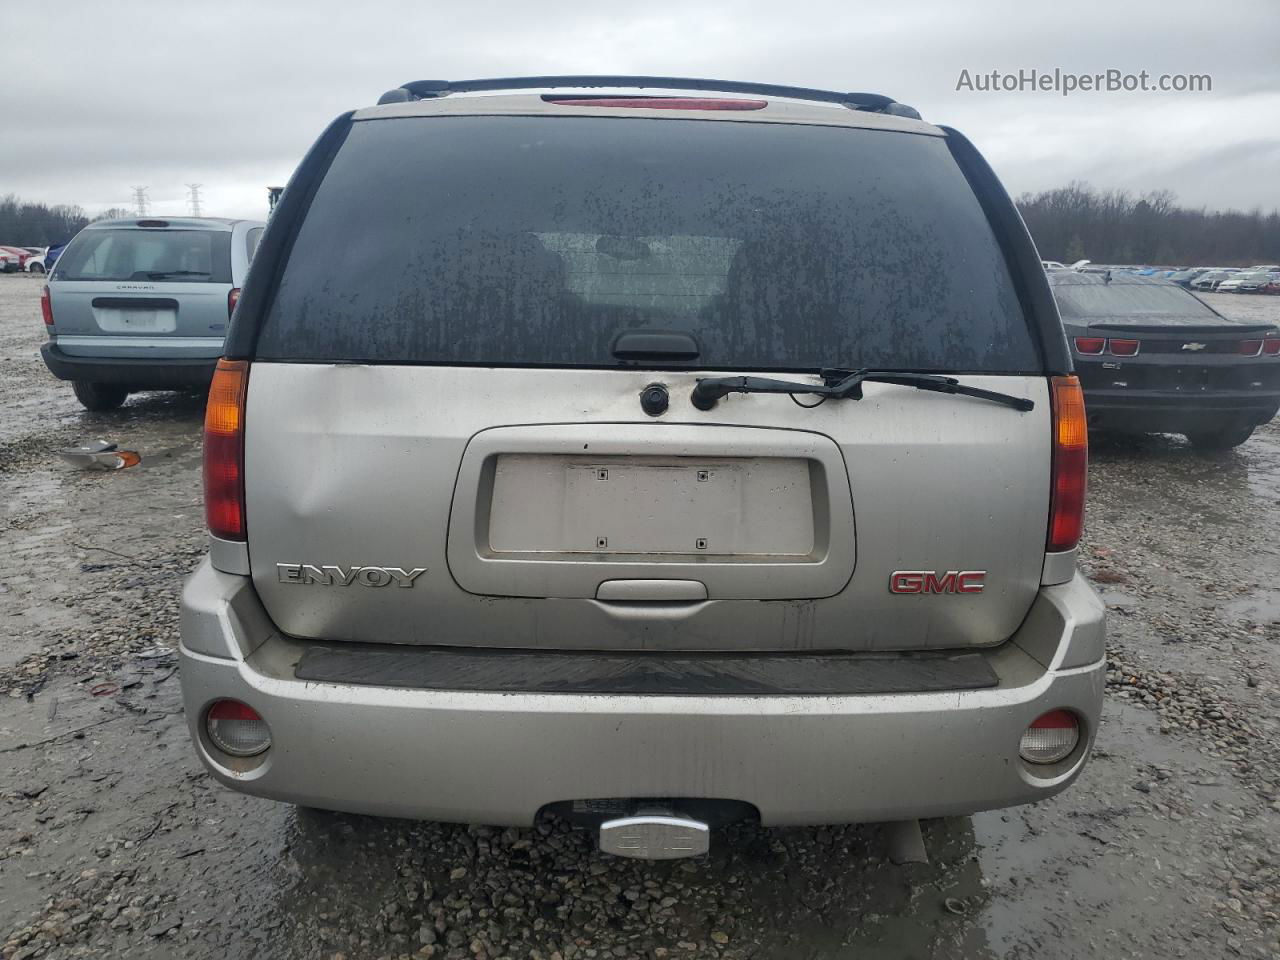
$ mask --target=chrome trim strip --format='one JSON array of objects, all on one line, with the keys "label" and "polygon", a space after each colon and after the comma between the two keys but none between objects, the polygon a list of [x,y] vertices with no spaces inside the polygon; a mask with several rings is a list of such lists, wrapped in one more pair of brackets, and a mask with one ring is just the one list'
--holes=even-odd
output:
[{"label": "chrome trim strip", "polygon": [[107,347],[152,348],[171,348],[178,347],[201,348],[221,348],[225,337],[195,337],[157,336],[150,337],[106,335],[84,336],[75,336],[59,335],[56,341],[61,347],[101,348]]}]

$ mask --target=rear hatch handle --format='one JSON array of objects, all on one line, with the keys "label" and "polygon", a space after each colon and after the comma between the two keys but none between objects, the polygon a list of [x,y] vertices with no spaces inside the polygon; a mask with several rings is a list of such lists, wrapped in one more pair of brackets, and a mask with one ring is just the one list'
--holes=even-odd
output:
[{"label": "rear hatch handle", "polygon": [[700,355],[701,349],[697,339],[687,332],[637,329],[624,331],[617,335],[611,345],[611,353],[622,362],[657,359],[694,360]]},{"label": "rear hatch handle", "polygon": [[866,382],[890,383],[933,392],[966,396],[1002,404],[1022,412],[1034,410],[1034,403],[1031,399],[965,385],[951,377],[902,371],[864,369],[854,371],[825,369],[820,372],[823,382],[818,384],[749,376],[700,378],[691,393],[691,402],[697,409],[710,410],[724,397],[731,393],[761,393],[790,395],[794,401],[796,394],[818,395],[820,399],[815,404],[805,404],[795,401],[799,406],[816,406],[830,398],[862,400],[862,384]]}]

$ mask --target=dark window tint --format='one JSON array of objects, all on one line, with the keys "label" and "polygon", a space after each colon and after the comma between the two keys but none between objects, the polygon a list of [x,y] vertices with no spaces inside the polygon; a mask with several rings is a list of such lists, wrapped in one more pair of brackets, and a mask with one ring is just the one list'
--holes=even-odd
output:
[{"label": "dark window tint", "polygon": [[980,207],[941,138],[830,127],[648,119],[480,117],[395,119],[356,123],[319,188],[295,242],[259,340],[260,358],[420,363],[614,365],[610,344],[624,330],[651,329],[691,332],[701,346],[699,368],[744,369],[881,366],[920,369],[1029,371],[1039,363],[1004,261]]},{"label": "dark window tint", "polygon": [[56,279],[64,281],[167,281],[231,283],[230,254],[230,232],[164,229],[100,229],[84,231],[75,238],[59,258]]},{"label": "dark window tint", "polygon": [[1178,317],[1216,319],[1217,315],[1200,300],[1180,287],[1172,284],[1140,284],[1113,282],[1109,283],[1057,285],[1054,292],[1063,319],[1084,319],[1110,317]]}]

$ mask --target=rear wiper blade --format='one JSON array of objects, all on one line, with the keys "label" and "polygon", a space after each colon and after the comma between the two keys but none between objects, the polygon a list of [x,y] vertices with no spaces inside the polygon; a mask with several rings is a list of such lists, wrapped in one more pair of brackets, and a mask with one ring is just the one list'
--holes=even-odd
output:
[{"label": "rear wiper blade", "polygon": [[749,376],[708,378],[699,379],[691,394],[691,401],[698,409],[711,410],[721,398],[733,393],[807,394],[827,399],[862,399],[862,383],[869,382],[897,384],[928,391],[966,396],[998,403],[1026,413],[1034,408],[1034,400],[960,384],[957,379],[940,375],[886,370],[864,369],[855,371],[839,370],[821,370],[823,383],[817,384]]},{"label": "rear wiper blade", "polygon": [[192,271],[186,270],[182,271],[147,272],[148,279],[159,280],[172,277],[191,276],[210,276],[211,274],[206,271]]}]

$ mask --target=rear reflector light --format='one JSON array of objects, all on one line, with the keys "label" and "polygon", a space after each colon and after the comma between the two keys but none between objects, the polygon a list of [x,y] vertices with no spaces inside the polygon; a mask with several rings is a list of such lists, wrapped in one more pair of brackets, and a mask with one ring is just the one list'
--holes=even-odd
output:
[{"label": "rear reflector light", "polygon": [[1263,351],[1263,355],[1272,356],[1280,355],[1280,337],[1264,340]]},{"label": "rear reflector light", "polygon": [[47,326],[53,326],[54,322],[51,301],[51,296],[49,288],[46,284],[42,290],[41,299],[41,308],[44,324]]},{"label": "rear reflector light", "polygon": [[254,756],[266,750],[271,744],[270,732],[266,723],[257,712],[245,704],[234,700],[225,699],[215,701],[206,714],[206,729],[210,740],[216,748],[229,755],[240,757]]},{"label": "rear reflector light", "polygon": [[1082,337],[1078,337],[1074,340],[1077,352],[1088,355],[1094,355],[1101,354],[1105,348],[1106,342],[1105,338]]},{"label": "rear reflector light", "polygon": [[1110,353],[1117,356],[1134,356],[1138,354],[1140,343],[1138,340],[1130,339],[1110,339],[1108,343]]},{"label": "rear reflector light", "polygon": [[1019,752],[1021,757],[1030,763],[1043,764],[1057,763],[1069,756],[1077,747],[1080,737],[1078,720],[1074,714],[1066,710],[1053,710],[1035,719],[1022,735]]},{"label": "rear reflector light", "polygon": [[240,288],[232,288],[228,293],[227,304],[228,302],[228,317],[230,318],[233,314],[240,295]]},{"label": "rear reflector light", "polygon": [[707,110],[750,111],[762,109],[767,106],[767,101],[750,99],[725,99],[670,97],[607,97],[565,98],[543,98],[558,105],[649,109],[664,110]]},{"label": "rear reflector light", "polygon": [[248,361],[218,360],[210,388],[204,426],[204,489],[207,526],[211,534],[222,539],[242,541],[246,539],[243,466],[244,458],[244,422],[245,400],[249,368]]},{"label": "rear reflector light", "polygon": [[1261,353],[1263,346],[1263,340],[1244,340],[1239,342],[1238,349],[1239,354],[1246,356],[1256,356]]},{"label": "rear reflector light", "polygon": [[1053,443],[1050,509],[1046,550],[1051,553],[1075,549],[1083,531],[1088,452],[1087,423],[1083,395],[1078,377],[1073,376],[1052,377],[1051,386]]}]

